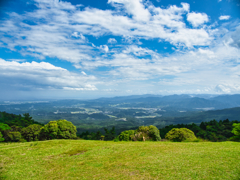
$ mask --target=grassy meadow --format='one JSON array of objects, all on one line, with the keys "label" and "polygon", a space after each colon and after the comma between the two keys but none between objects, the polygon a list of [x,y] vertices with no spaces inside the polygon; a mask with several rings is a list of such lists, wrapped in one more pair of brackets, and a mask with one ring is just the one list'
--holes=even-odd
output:
[{"label": "grassy meadow", "polygon": [[5,179],[9,180],[16,179],[74,179],[165,179],[228,179],[235,180],[240,179],[240,143],[234,142],[183,142],[179,143],[175,142],[120,142],[73,140],[52,140],[50,141],[45,141],[21,143],[4,143],[0,144],[0,179]]}]

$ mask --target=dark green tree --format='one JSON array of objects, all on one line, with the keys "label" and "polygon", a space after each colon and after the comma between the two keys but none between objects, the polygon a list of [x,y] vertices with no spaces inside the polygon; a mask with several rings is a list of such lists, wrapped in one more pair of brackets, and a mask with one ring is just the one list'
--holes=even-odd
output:
[{"label": "dark green tree", "polygon": [[1,142],[5,140],[3,137],[2,133],[0,131],[0,142]]},{"label": "dark green tree", "polygon": [[9,132],[8,135],[8,136],[10,139],[10,141],[15,142],[17,142],[21,140],[22,138],[21,133],[17,131],[18,132],[14,131],[13,132]]},{"label": "dark green tree", "polygon": [[1,136],[0,140],[1,138],[0,142],[1,141],[7,140],[8,136],[7,137],[8,132],[12,129],[6,124],[2,123],[0,123],[0,130]]},{"label": "dark green tree", "polygon": [[119,138],[120,141],[132,141],[132,139],[135,133],[135,130],[127,130],[122,132],[121,132],[118,138]]},{"label": "dark green tree", "polygon": [[105,132],[105,135],[104,140],[113,140],[116,136],[115,128],[113,125],[112,129],[108,130],[107,128],[104,128]]},{"label": "dark green tree", "polygon": [[40,131],[42,127],[41,125],[37,124],[31,124],[33,125],[29,125],[28,127],[22,129],[21,132],[22,135],[27,141],[31,142],[29,141],[35,141],[39,140]]}]

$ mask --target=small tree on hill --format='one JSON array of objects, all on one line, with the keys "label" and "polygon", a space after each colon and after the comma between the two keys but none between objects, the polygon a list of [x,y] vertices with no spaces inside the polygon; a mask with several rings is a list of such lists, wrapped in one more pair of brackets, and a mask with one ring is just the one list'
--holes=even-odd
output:
[{"label": "small tree on hill", "polygon": [[174,128],[168,132],[165,136],[165,138],[172,141],[179,142],[186,140],[192,140],[196,139],[196,137],[194,133],[192,133],[194,132],[186,128]]}]

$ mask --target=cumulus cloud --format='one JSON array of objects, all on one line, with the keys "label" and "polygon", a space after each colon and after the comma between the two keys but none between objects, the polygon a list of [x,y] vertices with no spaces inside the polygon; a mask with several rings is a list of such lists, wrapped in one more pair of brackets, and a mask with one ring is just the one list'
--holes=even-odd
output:
[{"label": "cumulus cloud", "polygon": [[108,39],[108,43],[114,44],[112,43],[117,43],[117,40],[114,38],[110,38]]},{"label": "cumulus cloud", "polygon": [[14,61],[7,61],[3,59],[0,59],[0,82],[8,86],[16,86],[22,88],[22,89],[27,88],[28,90],[41,89],[52,89],[85,90],[98,90],[92,83],[97,79],[93,76],[88,76],[70,72],[64,68],[58,67],[46,62],[40,62],[40,63],[32,61],[33,62],[22,62],[22,63]]},{"label": "cumulus cloud", "polygon": [[106,45],[100,45],[100,49],[106,52],[106,54],[109,50],[108,46]]},{"label": "cumulus cloud", "polygon": [[188,13],[187,16],[187,20],[195,27],[197,27],[203,24],[204,24],[204,23],[209,21],[207,14],[203,13],[199,13],[191,12],[193,13]]},{"label": "cumulus cloud", "polygon": [[[46,57],[54,57],[71,62],[78,65],[80,62],[92,60],[93,56],[98,56],[97,52],[90,42],[86,41],[85,35],[96,37],[103,36],[106,34],[111,34],[115,36],[119,36],[124,38],[141,39],[157,39],[166,41],[176,46],[189,47],[198,45],[203,46],[210,44],[212,38],[209,34],[208,29],[192,29],[186,28],[182,15],[189,12],[189,4],[185,3],[181,3],[181,8],[174,5],[164,9],[150,5],[144,5],[144,1],[140,0],[135,0],[131,1],[125,0],[110,0],[107,2],[113,5],[120,4],[133,18],[125,16],[117,10],[103,10],[92,8],[86,8],[82,10],[67,2],[62,1],[46,0],[42,1],[36,0],[38,8],[31,12],[21,15],[14,13],[10,13],[10,19],[1,22],[0,31],[1,38],[0,42],[6,47],[14,51],[18,51],[24,55],[30,55],[42,59]],[[195,26],[206,21],[206,15],[197,13],[197,21],[190,17],[194,15],[189,15],[190,20]],[[105,52],[108,52],[108,46],[103,46]],[[110,38],[111,43],[116,41]]]},{"label": "cumulus cloud", "polygon": [[230,19],[230,16],[228,15],[223,15],[219,17],[219,20],[226,20]]}]

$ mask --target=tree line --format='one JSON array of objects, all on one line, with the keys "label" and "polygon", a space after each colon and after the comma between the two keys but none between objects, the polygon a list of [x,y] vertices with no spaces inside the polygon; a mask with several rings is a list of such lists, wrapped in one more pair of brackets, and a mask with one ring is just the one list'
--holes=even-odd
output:
[{"label": "tree line", "polygon": [[87,131],[82,133],[77,136],[77,132],[76,127],[70,122],[66,120],[61,120],[51,121],[45,125],[44,125],[33,120],[31,116],[27,113],[20,115],[11,114],[4,112],[0,112],[0,141],[11,142],[15,142],[36,141],[40,140],[63,139],[73,139],[80,138],[88,140],[103,140],[126,141],[160,141],[161,137],[172,141],[176,141],[195,140],[198,138],[216,142],[217,141],[225,141],[227,140],[240,141],[240,121],[230,121],[227,119],[218,121],[214,120],[207,122],[203,122],[199,125],[193,124],[184,124],[170,125],[160,129],[153,125],[147,126],[141,126],[134,130],[126,130],[122,132],[117,136],[116,134],[115,127],[109,128],[111,129],[104,128],[105,133],[103,134],[99,131],[90,133]]},{"label": "tree line", "polygon": [[236,121],[230,121],[227,119],[225,120],[219,120],[221,121],[212,120],[208,122],[203,122],[199,125],[193,124],[195,123],[189,124],[184,124],[170,125],[160,129],[160,135],[161,137],[165,137],[165,136],[171,129],[176,128],[185,128],[189,129],[194,132],[195,135],[200,138],[215,142],[220,141],[226,141],[230,139],[230,138],[234,136],[233,129],[233,124],[237,124],[240,123],[240,121],[234,120]]}]

